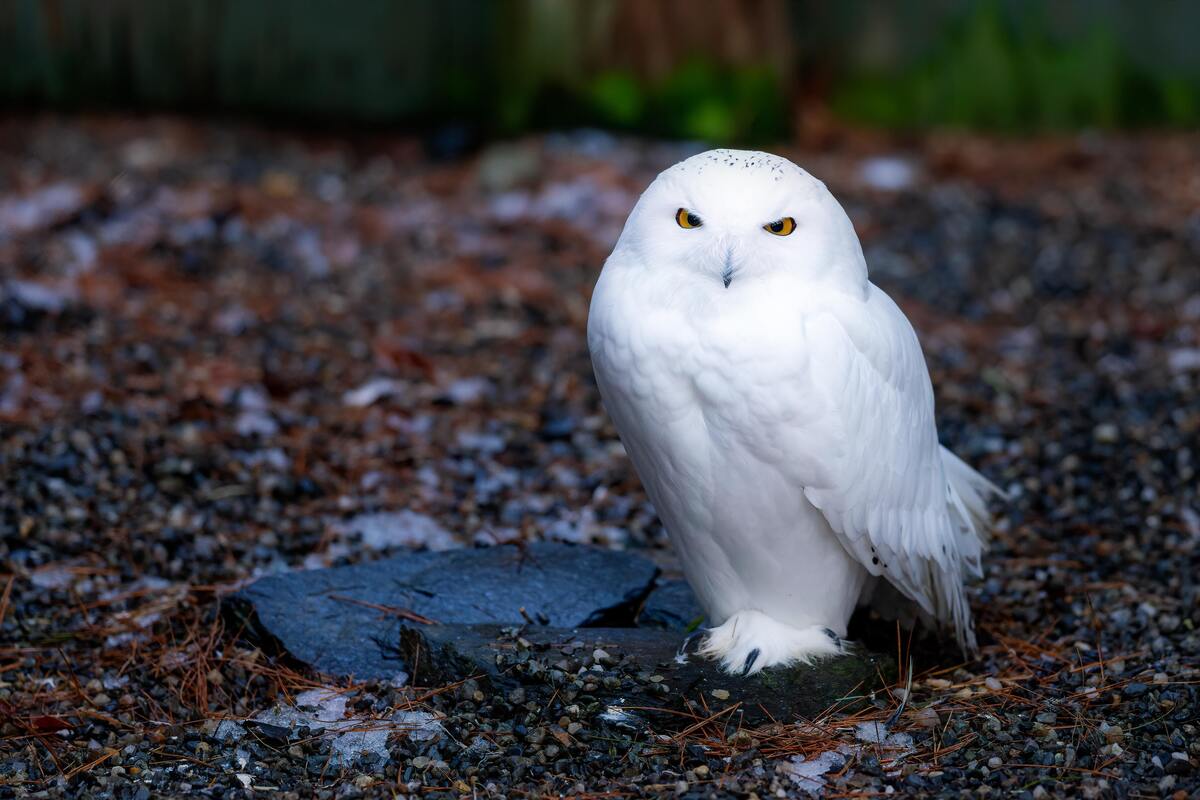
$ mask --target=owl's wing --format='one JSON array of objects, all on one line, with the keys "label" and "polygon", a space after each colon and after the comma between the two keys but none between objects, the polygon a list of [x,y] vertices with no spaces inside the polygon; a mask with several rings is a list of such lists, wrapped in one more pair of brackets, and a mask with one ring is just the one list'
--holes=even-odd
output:
[{"label": "owl's wing", "polygon": [[960,646],[971,650],[976,644],[963,585],[965,571],[978,575],[987,515],[985,496],[996,488],[939,444],[935,427],[932,385],[917,337],[906,317],[884,293],[871,285],[867,301],[842,296],[822,305],[821,310],[805,318],[806,350],[810,358],[808,391],[812,402],[800,436],[791,440],[807,451],[796,462],[810,465],[799,478],[807,499],[822,512],[846,549],[873,575],[882,576],[929,614],[954,626]]}]

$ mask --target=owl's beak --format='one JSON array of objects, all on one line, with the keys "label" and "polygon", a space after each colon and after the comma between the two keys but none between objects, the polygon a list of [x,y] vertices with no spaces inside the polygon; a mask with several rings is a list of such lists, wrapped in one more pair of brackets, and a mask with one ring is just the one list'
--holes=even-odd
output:
[{"label": "owl's beak", "polygon": [[725,288],[728,288],[733,278],[734,269],[733,260],[733,248],[729,247],[726,251],[723,268],[721,276]]}]

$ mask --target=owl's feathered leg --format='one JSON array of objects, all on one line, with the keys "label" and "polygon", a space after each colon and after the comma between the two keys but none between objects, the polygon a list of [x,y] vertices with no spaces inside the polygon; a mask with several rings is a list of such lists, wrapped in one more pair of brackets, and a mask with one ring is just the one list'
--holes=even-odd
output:
[{"label": "owl's feathered leg", "polygon": [[769,667],[811,662],[816,659],[844,654],[846,643],[830,629],[819,625],[797,628],[782,623],[757,610],[744,610],[736,613],[719,626],[708,631],[706,639],[698,651],[701,655],[721,661],[722,668],[731,674],[750,675]]}]

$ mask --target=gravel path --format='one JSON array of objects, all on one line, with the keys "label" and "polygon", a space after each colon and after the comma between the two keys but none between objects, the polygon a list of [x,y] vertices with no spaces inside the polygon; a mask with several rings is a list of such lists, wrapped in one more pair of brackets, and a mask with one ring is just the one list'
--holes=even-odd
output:
[{"label": "gravel path", "polygon": [[0,796],[237,797],[278,789],[293,796],[793,796],[808,792],[959,796],[1193,797],[1200,789],[1200,498],[1200,223],[1200,137],[991,142],[945,136],[905,142],[846,132],[796,157],[842,198],[860,230],[874,279],[896,297],[919,329],[935,383],[942,439],[1013,494],[973,598],[985,654],[961,664],[947,643],[899,637],[886,623],[858,620],[859,635],[916,667],[907,706],[891,731],[870,724],[895,710],[903,692],[877,697],[874,712],[743,731],[726,719],[701,719],[671,737],[592,703],[588,687],[626,668],[594,653],[536,651],[514,631],[514,659],[545,685],[493,698],[471,683],[439,688],[378,684],[329,687],[258,650],[220,612],[220,599],[259,574],[368,560],[407,547],[447,548],[544,538],[637,549],[671,569],[665,538],[598,403],[584,340],[588,291],[634,199],[657,170],[690,152],[686,146],[618,140],[596,133],[546,136],[434,162],[447,147],[409,139],[311,137],[170,120],[25,119],[0,124],[0,513]]}]

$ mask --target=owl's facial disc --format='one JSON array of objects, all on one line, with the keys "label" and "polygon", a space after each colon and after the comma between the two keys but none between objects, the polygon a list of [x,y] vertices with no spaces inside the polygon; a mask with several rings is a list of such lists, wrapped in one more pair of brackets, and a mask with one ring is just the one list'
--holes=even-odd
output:
[{"label": "owl's facial disc", "polygon": [[793,217],[776,217],[774,221],[758,224],[753,212],[738,214],[714,214],[711,218],[687,207],[679,207],[674,214],[685,256],[683,260],[698,267],[703,274],[718,277],[727,290],[741,271],[753,262],[770,263],[773,248],[777,243],[770,241],[790,234],[796,227]]},{"label": "owl's facial disc", "polygon": [[849,289],[860,289],[866,283],[866,267],[858,240],[848,216],[822,183],[785,159],[765,153],[729,150],[716,150],[698,154],[663,171],[640,198],[616,246],[624,260],[724,295],[731,296],[751,284],[783,287],[789,281],[837,280]]}]

